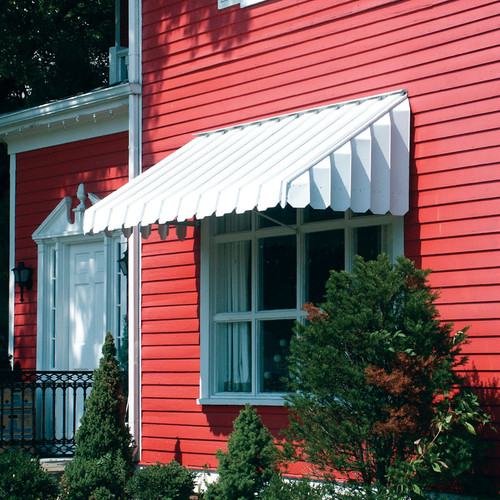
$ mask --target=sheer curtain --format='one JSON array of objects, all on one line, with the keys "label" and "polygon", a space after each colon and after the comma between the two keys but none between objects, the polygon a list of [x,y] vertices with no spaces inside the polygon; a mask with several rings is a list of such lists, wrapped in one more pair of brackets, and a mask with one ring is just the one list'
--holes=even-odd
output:
[{"label": "sheer curtain", "polygon": [[[217,285],[217,312],[240,312],[249,311],[250,307],[250,241],[238,241],[227,243],[219,244],[217,248],[218,268]],[[249,322],[229,322],[217,324],[218,348],[219,389],[228,392],[251,392],[251,328]]]}]

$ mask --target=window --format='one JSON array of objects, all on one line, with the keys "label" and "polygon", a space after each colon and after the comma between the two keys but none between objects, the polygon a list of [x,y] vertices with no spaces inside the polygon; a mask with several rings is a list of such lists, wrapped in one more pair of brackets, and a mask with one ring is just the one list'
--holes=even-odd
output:
[{"label": "window", "polygon": [[127,368],[128,356],[128,329],[127,306],[127,279],[122,273],[118,264],[118,259],[122,258],[127,248],[126,243],[122,241],[115,241],[115,253],[113,259],[115,263],[114,266],[114,282],[115,286],[114,293],[114,305],[115,311],[114,330],[114,334],[117,351],[117,357],[120,363],[122,369]]},{"label": "window", "polygon": [[56,309],[57,302],[56,298],[57,288],[57,254],[55,246],[52,246],[49,251],[50,254],[48,267],[49,271],[50,289],[48,301],[50,311],[48,316],[49,346],[49,369],[55,369],[56,365],[56,339],[57,307]]},{"label": "window", "polygon": [[282,396],[286,389],[282,379],[287,376],[286,358],[295,321],[303,321],[305,316],[302,306],[306,301],[321,302],[330,269],[351,269],[355,253],[371,260],[383,251],[391,256],[402,254],[403,233],[402,217],[332,212],[332,210],[294,209],[288,206],[284,209],[276,208],[261,212],[250,212],[240,215],[232,214],[203,221],[202,232],[202,367],[201,404],[282,404]]}]

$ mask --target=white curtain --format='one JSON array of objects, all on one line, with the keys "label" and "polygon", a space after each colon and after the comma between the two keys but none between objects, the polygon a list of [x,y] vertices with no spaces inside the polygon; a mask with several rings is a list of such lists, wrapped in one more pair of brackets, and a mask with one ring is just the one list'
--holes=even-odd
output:
[{"label": "white curtain", "polygon": [[220,325],[224,331],[220,338],[224,343],[223,392],[251,392],[251,356],[250,327],[249,323],[230,323]]},{"label": "white curtain", "polygon": [[[250,310],[250,241],[239,241],[217,245],[218,263],[217,272],[217,312],[242,312]],[[228,392],[251,392],[251,335],[250,322],[234,322],[232,323],[221,323],[217,324],[218,347],[219,359],[220,379],[222,383],[219,389]]]}]

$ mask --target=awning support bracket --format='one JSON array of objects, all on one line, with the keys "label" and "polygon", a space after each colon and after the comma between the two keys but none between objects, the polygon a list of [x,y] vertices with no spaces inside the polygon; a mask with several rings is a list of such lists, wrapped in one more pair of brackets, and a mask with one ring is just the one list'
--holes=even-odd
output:
[{"label": "awning support bracket", "polygon": [[257,214],[257,215],[270,221],[280,226],[288,228],[295,234],[298,234],[298,228],[290,225],[284,224],[283,222],[279,221],[272,217],[268,215],[258,211],[254,209],[254,210],[251,211]]}]

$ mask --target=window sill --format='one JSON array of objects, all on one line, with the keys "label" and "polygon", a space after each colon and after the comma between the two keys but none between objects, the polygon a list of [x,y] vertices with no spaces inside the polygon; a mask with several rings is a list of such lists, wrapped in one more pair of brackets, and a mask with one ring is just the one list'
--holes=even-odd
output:
[{"label": "window sill", "polygon": [[285,402],[282,395],[268,396],[270,397],[262,396],[255,397],[250,395],[246,396],[242,395],[234,396],[222,396],[218,395],[213,397],[203,398],[198,398],[197,403],[201,405],[244,405],[248,402],[254,406],[284,406]]},{"label": "window sill", "polygon": [[264,0],[241,0],[240,3],[240,7],[245,8],[243,7],[248,7],[261,2],[266,1]]}]

